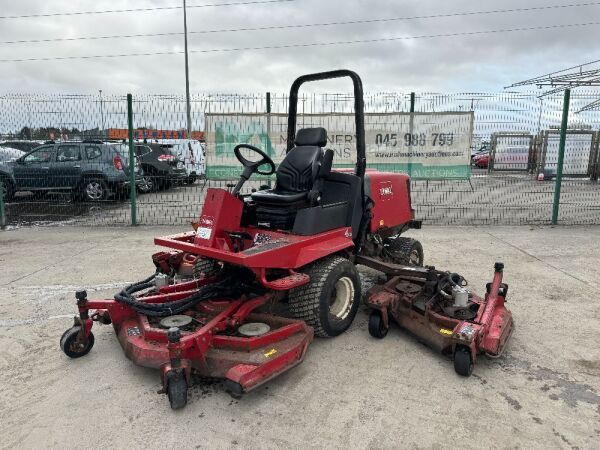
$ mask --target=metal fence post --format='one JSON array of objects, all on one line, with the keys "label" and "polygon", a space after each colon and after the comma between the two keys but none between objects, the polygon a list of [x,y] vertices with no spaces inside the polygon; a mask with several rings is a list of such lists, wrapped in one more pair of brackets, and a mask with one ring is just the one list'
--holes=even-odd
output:
[{"label": "metal fence post", "polygon": [[135,157],[133,137],[133,118],[132,95],[127,93],[127,104],[128,126],[129,159],[130,161],[129,167],[130,183],[130,192],[131,214],[131,225],[137,225],[136,187],[135,179],[136,175],[134,170],[135,164]]},{"label": "metal fence post", "polygon": [[6,225],[5,205],[4,204],[4,183],[0,181],[0,229],[5,229]]},{"label": "metal fence post", "polygon": [[[411,91],[410,96],[410,106],[409,129],[409,142],[411,146],[413,145],[414,119],[415,105],[415,93]],[[413,147],[409,147],[409,155],[407,167],[407,171],[409,176],[413,175],[412,174],[412,148]]]},{"label": "metal fence post", "polygon": [[555,189],[553,206],[552,217],[552,224],[556,226],[558,219],[563,168],[565,147],[568,122],[570,95],[570,89],[566,88],[564,94],[563,107],[559,146],[557,167],[555,185]]}]

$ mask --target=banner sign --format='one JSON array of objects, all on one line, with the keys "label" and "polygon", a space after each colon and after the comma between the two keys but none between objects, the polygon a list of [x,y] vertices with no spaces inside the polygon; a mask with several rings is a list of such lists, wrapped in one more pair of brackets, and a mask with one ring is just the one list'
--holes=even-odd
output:
[{"label": "banner sign", "polygon": [[[473,129],[473,112],[441,112],[437,113],[370,113],[365,115],[365,124],[367,159],[367,167],[387,171],[407,173],[416,179],[468,179],[470,175],[470,152]],[[241,165],[234,156],[233,148],[240,143],[248,143],[266,151],[277,165],[285,157],[287,145],[287,114],[244,114],[240,113],[218,114],[205,113],[205,124],[207,179],[233,180],[238,178],[241,171]],[[297,129],[307,127],[324,127],[329,135],[327,147],[334,151],[333,167],[342,168],[354,167],[356,163],[356,140],[353,114],[332,114],[300,114],[297,119]]]}]

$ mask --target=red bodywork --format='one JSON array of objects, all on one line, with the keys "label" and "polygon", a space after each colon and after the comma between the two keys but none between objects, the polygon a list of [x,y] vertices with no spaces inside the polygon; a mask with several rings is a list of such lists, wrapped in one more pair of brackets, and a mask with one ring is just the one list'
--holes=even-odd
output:
[{"label": "red bodywork", "polygon": [[[252,227],[240,227],[240,220],[244,203],[223,189],[209,188],[204,206],[196,231],[172,236],[155,238],[155,244],[250,268],[259,276],[267,269],[296,269],[321,258],[354,246],[350,227],[343,227],[310,236],[299,236],[287,232],[275,231]],[[232,238],[229,232],[246,233],[243,239]]]},{"label": "red bodywork", "polygon": [[[502,283],[502,271],[496,271],[492,283],[488,284],[489,291],[483,299],[474,294],[470,294],[470,299],[477,307],[476,316],[470,320],[460,320],[449,316],[434,308],[431,300],[426,303],[424,312],[415,307],[416,299],[420,295],[422,286],[420,282],[408,280],[401,276],[394,276],[385,284],[373,287],[368,294],[367,304],[370,308],[380,310],[385,327],[389,327],[389,314],[401,326],[425,341],[434,348],[444,353],[452,354],[458,345],[469,348],[473,362],[477,355],[483,353],[491,357],[498,357],[502,352],[514,326],[511,313],[505,306],[506,285]],[[397,287],[400,282],[405,283],[401,289]]]},{"label": "red bodywork", "polygon": [[369,184],[370,192],[370,196],[374,203],[372,211],[373,216],[370,225],[370,232],[375,233],[385,228],[395,227],[409,223],[414,217],[414,211],[411,207],[410,190],[410,178],[407,174],[380,172],[375,170],[366,170],[365,183]]},{"label": "red bodywork", "polygon": [[[257,308],[276,300],[276,291],[285,291],[310,282],[309,277],[294,270],[314,261],[354,246],[350,227],[343,227],[311,236],[300,236],[285,232],[240,226],[244,202],[224,190],[210,188],[207,192],[205,203],[195,231],[172,236],[155,238],[155,244],[176,250],[176,252],[160,252],[153,257],[158,266],[174,260],[179,267],[192,267],[197,258],[204,257],[249,268],[256,274],[256,279],[269,290],[262,296],[256,298],[220,299],[202,302],[186,314],[192,316],[197,325],[192,331],[182,331],[180,342],[170,343],[167,338],[167,330],[159,326],[157,322],[113,299],[81,301],[79,305],[83,333],[88,336],[94,320],[111,321],[125,354],[138,365],[161,369],[163,383],[166,383],[166,374],[173,369],[171,361],[176,359],[189,377],[191,368],[204,376],[224,378],[238,385],[240,393],[247,391],[301,362],[313,337],[313,330],[302,321],[252,312]],[[147,303],[161,303],[182,299],[194,294],[199,288],[213,281],[209,278],[163,286],[155,292],[137,298]],[[267,333],[256,337],[244,337],[235,332],[245,321],[256,321],[268,324],[272,330]],[[269,272],[275,268],[278,276],[271,276]]]}]

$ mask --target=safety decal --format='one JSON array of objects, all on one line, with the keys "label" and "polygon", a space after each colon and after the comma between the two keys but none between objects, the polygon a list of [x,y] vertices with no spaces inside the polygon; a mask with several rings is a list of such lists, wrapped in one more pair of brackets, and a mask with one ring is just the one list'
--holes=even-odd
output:
[{"label": "safety decal", "polygon": [[452,335],[453,334],[453,330],[442,328],[438,331],[442,334],[448,335]]}]

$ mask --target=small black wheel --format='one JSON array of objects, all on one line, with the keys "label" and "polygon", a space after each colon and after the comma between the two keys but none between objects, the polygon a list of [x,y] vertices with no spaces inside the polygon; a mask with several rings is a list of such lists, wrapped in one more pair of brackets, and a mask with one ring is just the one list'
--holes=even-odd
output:
[{"label": "small black wheel", "polygon": [[167,393],[171,408],[174,410],[180,409],[187,405],[187,401],[188,387],[186,379],[184,373],[173,373],[169,375],[167,389]]},{"label": "small black wheel", "polygon": [[197,178],[196,173],[189,175],[185,182],[189,185],[194,184]]},{"label": "small black wheel", "polygon": [[474,366],[470,350],[468,348],[461,346],[456,347],[454,355],[454,366],[456,373],[462,376],[467,377],[471,375]]},{"label": "small black wheel", "polygon": [[386,336],[388,332],[388,328],[384,326],[384,324],[381,312],[377,310],[373,310],[369,316],[369,323],[368,327],[370,335],[378,339],[382,339]]},{"label": "small black wheel", "polygon": [[74,326],[63,333],[60,340],[60,346],[63,352],[70,358],[77,358],[87,355],[94,345],[94,336],[91,331],[85,343],[76,342],[81,329],[81,326]]},{"label": "small black wheel", "polygon": [[398,237],[387,239],[384,244],[387,251],[395,263],[408,265],[423,266],[424,256],[423,248],[420,242],[412,238]]}]

